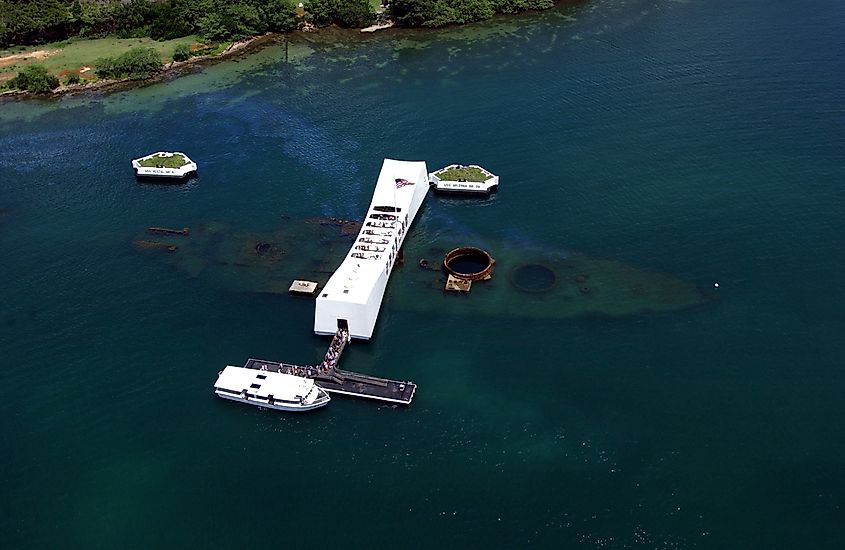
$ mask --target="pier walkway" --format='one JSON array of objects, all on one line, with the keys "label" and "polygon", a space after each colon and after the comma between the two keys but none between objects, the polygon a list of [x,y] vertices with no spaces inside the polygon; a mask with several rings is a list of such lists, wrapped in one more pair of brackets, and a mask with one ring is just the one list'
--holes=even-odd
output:
[{"label": "pier walkway", "polygon": [[317,384],[327,392],[405,405],[410,405],[417,387],[413,382],[385,379],[342,370],[337,367],[339,360],[350,339],[348,331],[338,328],[323,360],[318,366],[304,366],[250,358],[244,366],[245,368],[290,374],[314,379]]},{"label": "pier walkway", "polygon": [[297,365],[249,358],[244,368],[283,373],[313,379],[316,384],[327,392],[404,405],[411,404],[417,385],[411,382],[387,379],[341,370],[338,365],[342,353],[353,337],[368,340],[372,337],[390,274],[397,261],[402,259],[402,245],[410,227],[425,198],[429,188],[428,174],[425,162],[384,159],[370,206],[354,243],[344,259],[315,298],[314,333],[321,335],[332,335],[333,339],[322,361],[317,366]]}]

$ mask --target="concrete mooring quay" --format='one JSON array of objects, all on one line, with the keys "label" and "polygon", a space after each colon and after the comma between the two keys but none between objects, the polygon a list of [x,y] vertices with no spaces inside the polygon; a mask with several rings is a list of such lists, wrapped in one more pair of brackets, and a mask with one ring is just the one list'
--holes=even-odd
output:
[{"label": "concrete mooring quay", "polygon": [[304,366],[251,358],[244,364],[245,368],[290,374],[314,379],[317,384],[327,392],[404,405],[410,405],[417,387],[413,382],[385,379],[341,370],[337,367],[340,357],[349,341],[349,333],[341,328],[335,334],[324,359],[318,366]]}]

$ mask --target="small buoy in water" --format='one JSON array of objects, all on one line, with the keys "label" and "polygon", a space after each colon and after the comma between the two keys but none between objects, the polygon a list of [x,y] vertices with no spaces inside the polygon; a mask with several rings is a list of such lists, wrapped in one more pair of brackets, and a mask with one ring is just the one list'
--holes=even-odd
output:
[{"label": "small buoy in water", "polygon": [[719,283],[717,282],[718,283],[714,283],[714,287],[717,288],[719,288]]}]

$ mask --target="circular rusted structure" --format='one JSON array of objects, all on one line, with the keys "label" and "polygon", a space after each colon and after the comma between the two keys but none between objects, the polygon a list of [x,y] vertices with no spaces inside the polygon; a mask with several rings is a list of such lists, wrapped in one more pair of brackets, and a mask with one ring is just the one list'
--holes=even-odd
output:
[{"label": "circular rusted structure", "polygon": [[446,254],[443,264],[444,269],[450,274],[455,277],[469,281],[475,281],[487,278],[491,275],[495,261],[487,252],[482,249],[474,247],[459,247]]},{"label": "circular rusted structure", "polygon": [[273,248],[271,244],[267,242],[260,242],[255,245],[254,249],[256,253],[261,256],[268,254]]},{"label": "circular rusted structure", "polygon": [[529,293],[542,293],[550,290],[557,284],[557,278],[555,272],[550,268],[544,265],[537,263],[532,263],[528,264],[523,264],[514,268],[510,273],[510,280],[512,285],[521,291]]}]

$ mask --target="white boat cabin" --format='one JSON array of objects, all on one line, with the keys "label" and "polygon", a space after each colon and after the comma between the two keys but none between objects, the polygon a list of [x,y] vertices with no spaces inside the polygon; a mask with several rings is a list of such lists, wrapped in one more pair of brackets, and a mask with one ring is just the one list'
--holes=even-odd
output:
[{"label": "white boat cabin", "polygon": [[324,406],[330,401],[329,395],[315,383],[313,379],[277,372],[232,366],[227,366],[220,374],[214,386],[215,393],[222,398],[274,409],[295,411],[312,409]]}]

